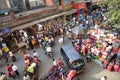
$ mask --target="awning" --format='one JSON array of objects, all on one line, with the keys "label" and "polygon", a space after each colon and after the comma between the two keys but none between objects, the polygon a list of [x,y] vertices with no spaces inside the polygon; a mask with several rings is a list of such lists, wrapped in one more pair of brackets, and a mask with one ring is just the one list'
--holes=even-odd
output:
[{"label": "awning", "polygon": [[76,35],[83,34],[85,33],[83,29],[79,26],[75,26],[77,27],[72,28],[72,33]]},{"label": "awning", "polygon": [[[42,22],[52,19],[56,18],[57,17],[65,15],[69,15],[77,12],[77,10],[76,9],[72,9],[72,10],[60,13],[47,17],[36,20],[22,25],[12,28],[11,31],[12,32],[16,30],[18,30],[23,29],[36,24]],[[3,34],[1,33],[0,33],[1,36]]]}]

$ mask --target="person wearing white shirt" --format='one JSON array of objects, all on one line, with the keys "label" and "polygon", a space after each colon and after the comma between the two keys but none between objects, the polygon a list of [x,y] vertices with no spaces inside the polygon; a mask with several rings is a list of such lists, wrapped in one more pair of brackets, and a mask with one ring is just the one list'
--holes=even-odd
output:
[{"label": "person wearing white shirt", "polygon": [[33,55],[34,56],[39,57],[38,52],[34,51],[32,52],[34,52]]},{"label": "person wearing white shirt", "polygon": [[11,67],[12,65],[12,69],[19,77],[19,74],[17,66],[12,64]]},{"label": "person wearing white shirt", "polygon": [[51,47],[47,47],[46,51],[47,53],[52,52],[52,48]]},{"label": "person wearing white shirt", "polygon": [[10,50],[9,52],[9,56],[12,57],[14,56],[12,52]]},{"label": "person wearing white shirt", "polygon": [[58,43],[62,45],[63,43],[63,37],[60,37],[58,42],[60,42]]},{"label": "person wearing white shirt", "polygon": [[53,59],[53,65],[57,65],[57,63],[55,59]]}]

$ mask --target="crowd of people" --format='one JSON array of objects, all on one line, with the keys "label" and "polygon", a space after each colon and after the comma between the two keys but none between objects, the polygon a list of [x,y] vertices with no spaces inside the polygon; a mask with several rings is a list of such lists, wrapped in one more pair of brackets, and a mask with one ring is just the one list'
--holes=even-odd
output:
[{"label": "crowd of people", "polygon": [[[62,46],[64,42],[64,38],[65,34],[68,38],[69,39],[71,39],[73,44],[75,48],[78,52],[86,57],[87,62],[91,62],[91,58],[95,59],[95,62],[99,64],[103,67],[106,68],[111,71],[113,70],[118,72],[119,70],[120,72],[120,47],[114,46],[114,44],[117,34],[115,33],[111,33],[110,31],[102,29],[99,28],[101,28],[100,24],[101,24],[108,19],[105,17],[103,12],[98,10],[96,11],[95,11],[90,14],[81,14],[78,16],[73,17],[71,20],[65,21],[67,22],[60,24],[62,25],[58,27],[57,24],[57,22],[52,29],[45,31],[47,30],[43,28],[43,32],[39,34],[40,33],[34,33],[36,34],[29,37],[25,31],[20,31],[22,40],[23,41],[27,44],[26,47],[27,49],[31,49],[32,50],[38,47],[43,47],[44,50],[46,50],[46,52],[52,51],[52,46],[56,45],[55,44],[55,36],[59,35],[59,39],[58,41],[61,46]],[[39,56],[38,52],[34,51],[33,52],[33,56],[30,56],[28,52],[27,54],[27,51],[23,51],[24,55],[25,64],[23,80],[31,80],[29,79],[33,78],[33,80],[38,80],[38,75],[37,73],[38,67],[41,62],[42,61],[38,58]],[[5,43],[4,40],[1,40],[0,43],[0,65],[2,62],[2,58],[5,59],[6,62],[10,62],[8,60],[8,55],[10,56],[12,61],[16,61],[16,57],[14,55],[12,51],[10,51],[9,44]],[[6,68],[6,69],[8,72],[8,76],[11,78],[15,79],[16,77],[20,75],[16,65],[12,64],[13,65],[8,64]],[[72,28],[76,26],[82,26],[80,27],[84,30],[88,30],[86,34],[82,35],[82,36],[78,34],[77,37],[72,34],[72,32],[71,28]],[[6,76],[5,72],[1,72],[0,80],[7,80],[7,76]],[[58,63],[60,67],[63,64],[60,59]],[[55,60],[53,58],[53,65],[56,66],[57,64]],[[93,30],[89,27],[93,27],[94,26]],[[71,21],[72,25],[68,23],[70,23]]]},{"label": "crowd of people", "polygon": [[[116,42],[117,37],[118,33],[114,32],[111,32],[110,28],[108,31],[106,28],[106,26],[102,26],[101,25],[103,22],[108,21],[108,20],[101,11],[97,11],[99,12],[94,12],[94,17],[92,23],[93,21],[94,27],[90,29],[88,29],[88,30],[85,36],[87,37],[84,38],[82,34],[82,36],[78,35],[72,39],[72,42],[75,48],[78,52],[86,57],[87,62],[91,62],[91,58],[95,59],[95,62],[99,64],[100,64],[100,66],[105,68],[106,69],[110,71],[115,71],[119,72],[120,68],[120,61],[119,63],[120,57],[120,47],[119,43]],[[85,19],[85,22],[86,20],[89,24],[89,21],[92,21],[88,18],[90,17],[88,15]],[[108,24],[109,27],[112,25]],[[88,24],[87,26],[89,26]],[[102,29],[100,28],[102,27]]]},{"label": "crowd of people", "polygon": [[23,80],[28,80],[33,79],[34,80],[38,80],[38,69],[39,65],[41,62],[41,61],[38,57],[39,55],[37,51],[33,51],[33,56],[30,56],[25,50],[24,52],[25,66],[24,70],[24,74],[25,74],[23,78]]}]

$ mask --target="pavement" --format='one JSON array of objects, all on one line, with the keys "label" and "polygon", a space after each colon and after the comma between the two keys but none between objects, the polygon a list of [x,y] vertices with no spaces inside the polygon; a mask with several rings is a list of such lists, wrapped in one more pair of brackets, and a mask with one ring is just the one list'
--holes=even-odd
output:
[{"label": "pavement", "polygon": [[[108,80],[120,80],[120,76],[119,75],[120,73],[116,72],[110,72],[106,70],[104,70],[99,66],[101,65],[96,64],[93,59],[91,63],[86,63],[85,69],[86,70],[78,75],[78,76],[80,79],[81,80],[100,80],[101,77],[106,76],[108,77]],[[52,65],[53,65],[52,60],[52,58],[50,58],[46,55],[43,53],[45,53],[43,49],[41,48],[36,48],[38,49],[34,49],[39,53],[39,58],[42,62],[39,66],[39,79],[47,73]],[[23,52],[22,52],[15,54],[15,55],[17,59],[17,62],[12,62],[10,58],[9,60],[9,64],[13,64],[12,63],[18,66],[18,71],[20,72],[20,76],[15,79],[18,80],[23,80],[23,74],[24,76],[23,72],[24,64]],[[60,47],[62,47],[58,44],[58,40],[59,36],[57,36],[55,40],[55,46],[53,47],[54,57],[56,60],[61,57],[60,52]],[[3,64],[4,65],[0,67],[0,72],[3,71],[7,73],[7,72],[5,68],[7,64],[5,61]],[[71,41],[65,37],[65,41],[63,45],[71,44]],[[32,56],[33,56],[33,50],[25,50]],[[11,80],[13,79],[9,79],[7,80]]]}]

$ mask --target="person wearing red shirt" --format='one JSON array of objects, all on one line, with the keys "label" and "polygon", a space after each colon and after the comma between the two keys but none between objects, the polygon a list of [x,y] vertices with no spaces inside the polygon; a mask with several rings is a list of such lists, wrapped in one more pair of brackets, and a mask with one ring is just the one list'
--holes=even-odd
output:
[{"label": "person wearing red shirt", "polygon": [[64,65],[62,59],[60,57],[58,60],[58,64],[59,66],[63,66]]},{"label": "person wearing red shirt", "polygon": [[11,72],[12,70],[12,65],[11,67],[8,63],[6,67],[6,68],[8,72]]},{"label": "person wearing red shirt", "polygon": [[113,47],[113,50],[115,54],[117,54],[119,50],[117,47]]}]

